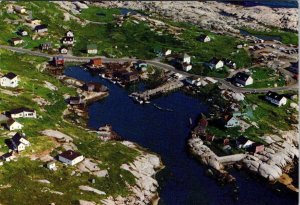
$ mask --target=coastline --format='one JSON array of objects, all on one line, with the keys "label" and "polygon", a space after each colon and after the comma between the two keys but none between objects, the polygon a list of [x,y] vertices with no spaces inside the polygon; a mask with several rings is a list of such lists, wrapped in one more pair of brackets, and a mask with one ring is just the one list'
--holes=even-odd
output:
[{"label": "coastline", "polygon": [[[140,154],[135,161],[127,164],[123,164],[121,168],[126,170],[133,174],[136,178],[136,183],[133,187],[128,185],[128,187],[133,194],[126,197],[117,196],[116,198],[110,197],[101,201],[104,204],[108,205],[112,203],[117,204],[132,203],[145,204],[150,204],[157,205],[160,198],[157,190],[159,185],[155,178],[156,174],[164,168],[163,163],[159,155],[147,150],[147,149],[133,142],[122,140],[121,139],[121,143],[126,146],[139,152]],[[61,81],[69,85],[79,88],[84,82],[71,77],[63,76],[57,76]],[[86,99],[86,103],[87,107],[92,103],[105,98],[110,95],[108,90],[107,92],[96,95]],[[83,112],[85,116],[89,117],[86,108]],[[88,131],[95,131],[85,126],[82,127]],[[81,93],[78,88],[76,93],[80,94]],[[71,110],[75,113],[76,109]],[[85,117],[85,121],[87,120]]]},{"label": "coastline", "polygon": [[[298,150],[295,146],[293,142],[286,141],[282,142],[281,140],[275,141],[268,136],[264,137],[269,140],[268,145],[264,151],[260,153],[254,154],[247,153],[243,154],[238,154],[230,155],[223,157],[218,156],[207,146],[204,143],[195,133],[192,133],[190,138],[187,143],[190,151],[192,155],[196,157],[200,162],[209,167],[214,169],[218,174],[228,176],[226,169],[228,165],[234,165],[238,164],[242,166],[246,171],[251,172],[258,176],[266,179],[271,182],[276,182],[278,181],[284,185],[289,189],[295,192],[299,192],[298,187],[292,186],[293,179],[288,176],[289,172],[285,167],[291,166],[293,167],[295,163],[295,160],[298,160],[299,156]],[[296,131],[290,131],[290,136],[294,135]],[[232,178],[229,174],[229,179]]]}]

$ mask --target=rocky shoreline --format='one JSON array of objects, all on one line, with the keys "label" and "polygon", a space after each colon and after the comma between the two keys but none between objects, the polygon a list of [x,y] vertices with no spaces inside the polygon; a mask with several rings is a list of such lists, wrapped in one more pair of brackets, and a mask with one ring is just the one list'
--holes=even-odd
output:
[{"label": "rocky shoreline", "polygon": [[[133,204],[145,205],[148,204],[157,204],[159,200],[159,195],[157,190],[159,186],[154,176],[164,167],[160,157],[147,151],[138,145],[132,142],[128,141],[121,141],[122,144],[130,148],[137,150],[140,154],[134,161],[128,164],[122,164],[121,168],[128,171],[134,175],[136,179],[136,183],[133,187],[128,185],[128,187],[132,193],[130,196],[126,197],[119,196],[115,198],[111,197],[111,196],[101,201],[104,205],[109,205],[116,204],[114,205]],[[77,87],[77,93],[85,96],[86,103],[88,104],[103,98],[110,94],[107,92],[102,92],[94,94],[89,93],[85,92],[79,88],[85,83],[76,79],[64,76],[59,76],[58,79],[67,84],[71,86]],[[96,205],[96,203],[88,201],[80,200],[79,203],[81,205]],[[72,111],[75,112],[75,110]]]},{"label": "rocky shoreline", "polygon": [[138,150],[142,154],[136,158],[132,163],[122,165],[121,168],[128,171],[133,174],[136,178],[136,185],[132,186],[128,186],[132,192],[132,195],[125,197],[118,196],[117,198],[109,197],[101,201],[103,204],[107,205],[116,204],[114,205],[133,204],[145,205],[148,204],[158,204],[159,196],[157,190],[159,186],[157,181],[154,177],[162,168],[163,170],[163,165],[161,159],[157,155],[144,151],[137,145],[131,142],[127,141],[123,141],[122,144],[131,148]]},{"label": "rocky shoreline", "polygon": [[[227,156],[225,164],[225,160],[221,160],[225,157],[219,157],[207,146],[204,143],[200,138],[192,134],[192,137],[188,141],[189,149],[193,155],[197,157],[202,163],[216,170],[221,173],[226,173],[226,164],[230,163],[231,164],[235,164],[240,163],[245,169],[258,175],[272,182],[277,181],[281,182],[282,178],[288,174],[287,166],[292,166],[295,161],[299,159],[299,154],[298,150],[295,145],[292,141],[284,140],[278,136],[267,136],[263,137],[268,145],[266,147],[264,151],[255,154],[247,153],[243,155],[233,155]],[[298,192],[298,188],[294,187],[291,183],[287,183],[287,187],[292,190]],[[290,135],[296,135],[296,131],[290,131]]]}]

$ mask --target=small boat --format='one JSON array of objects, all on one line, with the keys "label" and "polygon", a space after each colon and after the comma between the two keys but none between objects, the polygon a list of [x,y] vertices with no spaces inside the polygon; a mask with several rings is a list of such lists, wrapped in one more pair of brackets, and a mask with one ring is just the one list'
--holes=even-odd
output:
[{"label": "small boat", "polygon": [[146,104],[152,103],[149,101],[145,101]]},{"label": "small boat", "polygon": [[192,125],[192,120],[193,119],[189,118],[190,125]]}]

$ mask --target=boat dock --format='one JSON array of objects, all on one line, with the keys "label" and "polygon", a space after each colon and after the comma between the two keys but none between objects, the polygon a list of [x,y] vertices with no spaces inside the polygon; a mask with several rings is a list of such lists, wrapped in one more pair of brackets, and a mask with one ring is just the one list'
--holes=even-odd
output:
[{"label": "boat dock", "polygon": [[145,91],[140,93],[136,92],[131,94],[131,98],[132,97],[137,101],[141,103],[149,101],[153,95],[154,96],[160,94],[166,93],[173,90],[177,89],[183,86],[184,85],[183,82],[182,82],[178,80],[172,80],[174,81],[170,81],[156,88],[148,90]]}]

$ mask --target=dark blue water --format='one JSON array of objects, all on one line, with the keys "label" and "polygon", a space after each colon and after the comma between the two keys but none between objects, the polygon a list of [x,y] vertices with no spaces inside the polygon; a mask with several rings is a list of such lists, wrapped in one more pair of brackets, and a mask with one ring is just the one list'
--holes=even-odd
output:
[{"label": "dark blue water", "polygon": [[256,6],[266,6],[274,8],[298,8],[298,1],[296,0],[237,0],[233,1],[227,0],[222,0],[226,2],[228,2],[229,1],[233,3],[238,4],[249,7]]},{"label": "dark blue water", "polygon": [[89,127],[96,129],[100,126],[108,123],[112,125],[114,130],[118,132],[124,139],[136,142],[142,146],[160,155],[166,167],[157,177],[160,185],[160,195],[161,199],[160,204],[173,205],[229,205],[233,204],[244,205],[280,205],[284,204],[297,205],[297,195],[293,195],[289,193],[275,193],[267,183],[258,180],[254,178],[252,180],[245,172],[233,171],[233,175],[237,178],[238,184],[240,188],[239,201],[235,202],[231,195],[233,190],[228,186],[221,187],[212,179],[205,175],[206,168],[200,164],[187,153],[186,148],[186,141],[190,132],[189,121],[190,116],[193,120],[202,112],[207,112],[207,106],[200,101],[184,94],[179,91],[152,101],[163,108],[171,108],[175,112],[160,111],[151,104],[143,105],[135,104],[128,96],[128,91],[108,82],[77,67],[69,67],[65,72],[66,75],[88,82],[98,82],[102,83],[108,87],[110,91],[110,95],[105,99],[99,102],[92,104],[89,108]]}]

